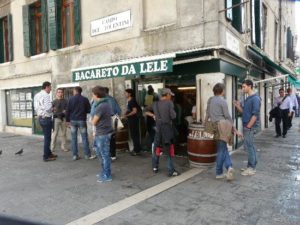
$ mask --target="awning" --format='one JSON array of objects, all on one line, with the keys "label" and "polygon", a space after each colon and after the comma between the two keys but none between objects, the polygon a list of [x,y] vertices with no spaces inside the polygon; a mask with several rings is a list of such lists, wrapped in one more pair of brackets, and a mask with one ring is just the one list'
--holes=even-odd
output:
[{"label": "awning", "polygon": [[288,74],[293,76],[293,74],[289,71],[283,67],[277,64],[270,59],[262,50],[255,46],[248,45],[247,48],[253,51],[257,54],[261,56],[266,63],[278,71],[283,74]]},{"label": "awning", "polygon": [[105,64],[90,67],[80,68],[72,70],[72,82],[77,82],[82,81],[103,79],[119,77],[123,77],[135,75],[148,75],[155,74],[173,72],[173,59],[176,55],[174,52],[169,54],[164,54],[152,56],[136,58],[129,59],[115,63]]}]

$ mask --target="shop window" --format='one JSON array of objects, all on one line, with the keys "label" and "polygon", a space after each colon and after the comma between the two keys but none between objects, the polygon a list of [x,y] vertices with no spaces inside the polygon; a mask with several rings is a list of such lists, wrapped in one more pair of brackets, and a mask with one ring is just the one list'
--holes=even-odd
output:
[{"label": "shop window", "polygon": [[49,5],[48,9],[49,19],[49,23],[50,45],[50,49],[54,50],[71,46],[81,43],[81,30],[80,7],[80,0],[48,0]]},{"label": "shop window", "polygon": [[225,15],[227,20],[230,20],[232,25],[235,29],[241,33],[244,32],[244,9],[243,0],[225,0],[225,6],[227,10],[226,11]]},{"label": "shop window", "polygon": [[23,6],[23,24],[24,46],[24,55],[28,57],[34,55],[40,54],[48,51],[47,22],[47,1],[41,0],[29,5]]},{"label": "shop window", "polygon": [[0,19],[0,63],[8,62],[13,60],[13,50],[12,27],[12,18],[11,14]]},{"label": "shop window", "polygon": [[27,89],[23,89],[9,90],[6,91],[7,115],[7,124],[11,126],[30,127],[32,127],[33,110],[32,99],[32,90],[28,88]]}]

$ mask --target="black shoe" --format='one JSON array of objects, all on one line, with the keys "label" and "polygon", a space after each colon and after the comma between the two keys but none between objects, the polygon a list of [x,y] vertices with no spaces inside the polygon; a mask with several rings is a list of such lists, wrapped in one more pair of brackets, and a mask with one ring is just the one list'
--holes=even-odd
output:
[{"label": "black shoe", "polygon": [[46,159],[43,159],[44,162],[47,162],[56,160],[56,158],[54,157],[50,157]]},{"label": "black shoe", "polygon": [[274,137],[277,138],[281,136],[281,135],[278,134]]},{"label": "black shoe", "polygon": [[286,135],[282,135],[283,138],[286,138]]},{"label": "black shoe", "polygon": [[57,155],[52,153],[49,155],[49,158],[57,158]]}]

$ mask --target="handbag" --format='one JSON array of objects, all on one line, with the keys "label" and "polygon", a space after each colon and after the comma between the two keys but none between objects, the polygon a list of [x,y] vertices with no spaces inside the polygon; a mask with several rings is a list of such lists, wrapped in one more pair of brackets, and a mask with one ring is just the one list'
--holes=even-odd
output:
[{"label": "handbag", "polygon": [[112,122],[112,126],[115,130],[124,128],[124,126],[119,116],[117,115],[119,114],[114,114],[116,115],[111,116]]}]

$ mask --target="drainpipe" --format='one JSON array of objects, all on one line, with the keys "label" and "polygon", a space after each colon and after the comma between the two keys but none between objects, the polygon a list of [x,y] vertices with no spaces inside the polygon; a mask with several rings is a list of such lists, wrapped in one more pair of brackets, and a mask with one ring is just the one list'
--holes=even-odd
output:
[{"label": "drainpipe", "polygon": [[282,42],[281,44],[282,36],[282,0],[279,0],[279,58],[281,62],[282,60]]}]

